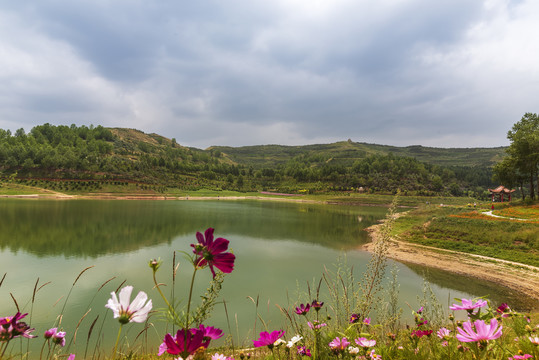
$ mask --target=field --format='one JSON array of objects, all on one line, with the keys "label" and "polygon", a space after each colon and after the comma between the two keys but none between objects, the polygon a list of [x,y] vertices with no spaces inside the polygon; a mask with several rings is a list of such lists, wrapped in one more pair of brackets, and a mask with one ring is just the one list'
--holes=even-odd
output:
[{"label": "field", "polygon": [[532,265],[539,266],[539,206],[513,206],[494,211],[495,215],[511,217],[512,219],[488,216],[478,208],[474,210],[468,207],[438,206],[431,205],[410,211],[408,216],[399,218],[396,222],[393,235],[404,241],[451,250],[480,255]]}]

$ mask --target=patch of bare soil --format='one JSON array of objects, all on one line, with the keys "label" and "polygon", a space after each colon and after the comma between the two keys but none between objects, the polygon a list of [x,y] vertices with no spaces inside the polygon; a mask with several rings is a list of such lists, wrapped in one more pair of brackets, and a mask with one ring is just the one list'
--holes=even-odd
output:
[{"label": "patch of bare soil", "polygon": [[[539,267],[477,255],[442,249],[399,241],[395,239],[391,239],[387,254],[387,257],[401,262],[421,265],[496,283],[502,286],[519,291],[537,300],[539,305]],[[374,243],[380,239],[379,231],[381,223],[368,228],[372,241],[362,246],[362,250],[373,251]]]}]

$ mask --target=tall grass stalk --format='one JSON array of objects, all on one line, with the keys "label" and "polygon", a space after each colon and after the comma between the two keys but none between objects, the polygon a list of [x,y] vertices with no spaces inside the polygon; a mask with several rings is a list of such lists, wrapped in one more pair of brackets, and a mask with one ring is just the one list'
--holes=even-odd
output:
[{"label": "tall grass stalk", "polygon": [[362,292],[360,308],[360,313],[366,318],[372,311],[376,310],[377,305],[380,303],[379,294],[382,289],[381,283],[385,275],[385,271],[387,264],[387,253],[391,237],[391,231],[394,221],[394,217],[398,203],[399,193],[397,193],[392,202],[385,220],[380,227],[378,234],[378,238],[374,240],[374,249],[363,278],[362,282],[359,284]]}]

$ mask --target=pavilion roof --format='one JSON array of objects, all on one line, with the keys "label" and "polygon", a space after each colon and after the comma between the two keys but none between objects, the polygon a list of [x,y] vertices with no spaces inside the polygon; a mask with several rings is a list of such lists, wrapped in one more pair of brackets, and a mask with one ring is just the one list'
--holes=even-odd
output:
[{"label": "pavilion roof", "polygon": [[513,192],[517,190],[513,189],[511,190],[501,185],[494,189],[488,189],[491,193],[495,193],[497,194],[504,193],[508,194]]}]

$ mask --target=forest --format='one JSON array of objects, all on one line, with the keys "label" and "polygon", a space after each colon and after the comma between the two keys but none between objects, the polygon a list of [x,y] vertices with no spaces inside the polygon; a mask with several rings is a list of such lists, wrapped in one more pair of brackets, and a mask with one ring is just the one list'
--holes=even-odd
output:
[{"label": "forest", "polygon": [[266,145],[232,148],[215,146],[204,150],[180,145],[175,139],[131,129],[43,124],[35,127],[28,132],[21,128],[14,132],[0,129],[0,176],[3,181],[13,181],[68,190],[98,187],[101,182],[133,183],[159,191],[168,188],[194,190],[202,188],[244,191],[273,191],[293,193],[319,193],[335,191],[345,192],[394,193],[399,189],[406,195],[438,195],[471,196],[479,199],[488,197],[488,189],[499,185],[493,175],[493,167],[505,154],[505,148],[442,149],[413,146],[403,148],[354,142],[350,140],[331,144],[296,146]]}]

